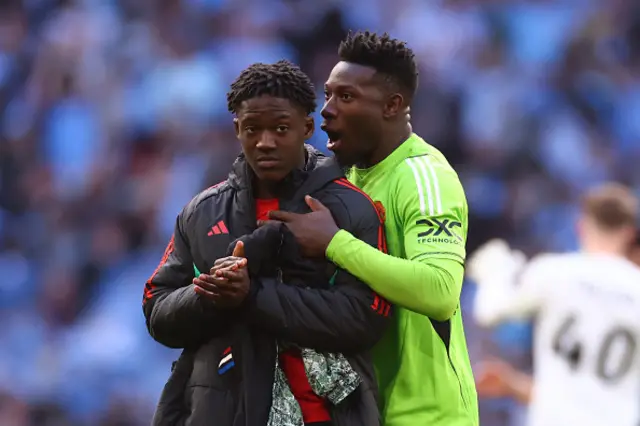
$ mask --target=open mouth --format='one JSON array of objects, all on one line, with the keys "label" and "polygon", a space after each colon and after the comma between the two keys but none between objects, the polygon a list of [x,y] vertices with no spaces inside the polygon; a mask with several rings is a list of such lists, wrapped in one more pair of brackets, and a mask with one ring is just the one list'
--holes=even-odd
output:
[{"label": "open mouth", "polygon": [[333,151],[338,148],[341,142],[341,137],[340,133],[335,131],[325,130],[327,134],[329,139],[327,143],[327,148],[332,151]]}]

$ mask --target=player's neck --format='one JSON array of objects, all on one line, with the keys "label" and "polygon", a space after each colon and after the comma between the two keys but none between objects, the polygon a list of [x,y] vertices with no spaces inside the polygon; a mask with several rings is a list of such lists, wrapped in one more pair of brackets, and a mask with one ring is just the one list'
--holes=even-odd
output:
[{"label": "player's neck", "polygon": [[407,122],[405,125],[391,130],[386,134],[383,135],[377,149],[372,154],[369,159],[363,163],[356,166],[359,168],[368,168],[373,166],[382,161],[390,155],[411,136],[412,132],[411,124]]},{"label": "player's neck", "polygon": [[594,238],[586,241],[583,241],[582,246],[582,250],[587,253],[592,254],[605,254],[624,257],[626,255],[627,249],[626,245],[620,242],[614,240],[598,239]]},{"label": "player's neck", "polygon": [[254,197],[258,199],[270,199],[277,198],[276,193],[276,188],[277,184],[272,182],[256,180],[254,183]]},{"label": "player's neck", "polygon": [[[253,184],[253,193],[255,198],[264,199],[270,199],[279,198],[282,192],[283,183],[286,184],[287,177],[284,181],[277,182],[261,180],[255,177]],[[308,159],[306,149],[300,157],[298,164],[298,168],[301,170],[306,170],[306,164]]]}]

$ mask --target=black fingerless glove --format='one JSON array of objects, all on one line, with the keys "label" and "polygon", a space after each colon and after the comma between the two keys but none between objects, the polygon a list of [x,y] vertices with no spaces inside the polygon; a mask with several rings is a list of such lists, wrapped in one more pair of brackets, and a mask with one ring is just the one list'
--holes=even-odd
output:
[{"label": "black fingerless glove", "polygon": [[241,240],[244,244],[245,255],[250,275],[272,276],[276,276],[278,268],[277,261],[279,257],[283,241],[283,236],[284,224],[278,223],[269,223],[258,228],[250,234],[245,235],[235,240],[228,246],[227,255],[231,256],[237,242]]}]

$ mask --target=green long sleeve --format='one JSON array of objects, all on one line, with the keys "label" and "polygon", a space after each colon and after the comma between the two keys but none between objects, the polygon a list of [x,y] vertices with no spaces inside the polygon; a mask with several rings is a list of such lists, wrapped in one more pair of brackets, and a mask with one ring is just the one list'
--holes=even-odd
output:
[{"label": "green long sleeve", "polygon": [[413,133],[404,143],[378,164],[366,169],[350,168],[347,178],[371,197],[385,223],[387,253],[376,250],[344,231],[339,231],[329,244],[325,254],[331,261],[369,285],[376,292],[394,304],[394,320],[382,340],[374,347],[373,354],[379,388],[381,414],[384,425],[403,426],[425,425],[438,426],[479,425],[477,401],[473,375],[470,365],[459,302],[463,278],[468,227],[468,208],[463,187],[455,171],[440,152]]},{"label": "green long sleeve", "polygon": [[424,257],[423,259],[409,260],[395,257],[381,252],[356,238],[342,229],[334,237],[327,249],[327,257],[338,266],[348,271],[366,283],[374,290],[391,302],[410,310],[430,317],[442,321],[450,318],[457,308],[461,290],[464,272],[464,266],[458,261],[447,258]]}]

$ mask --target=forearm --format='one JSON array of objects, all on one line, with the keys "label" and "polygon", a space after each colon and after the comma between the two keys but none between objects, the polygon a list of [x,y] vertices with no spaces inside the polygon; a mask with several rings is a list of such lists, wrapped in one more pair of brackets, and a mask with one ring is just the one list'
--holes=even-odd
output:
[{"label": "forearm", "polygon": [[464,267],[457,261],[445,259],[414,261],[394,257],[381,252],[354,237],[345,231],[340,231],[331,242],[327,250],[327,257],[338,266],[346,270],[367,284],[375,291],[392,303],[437,320],[447,320],[452,316],[458,306],[464,271]]},{"label": "forearm", "polygon": [[379,309],[380,313],[372,308],[375,294],[360,282],[359,287],[340,283],[342,279],[339,275],[334,289],[309,289],[283,283],[279,283],[272,279],[261,279],[251,284],[257,287],[254,295],[247,305],[249,317],[253,325],[269,332],[280,338],[304,347],[323,351],[349,353],[370,349],[380,338],[389,319],[389,310]]},{"label": "forearm", "polygon": [[214,336],[222,327],[221,322],[224,318],[223,313],[218,311],[212,306],[206,306],[195,292],[193,285],[176,289],[164,289],[157,291],[152,300],[147,303],[144,310],[147,321],[147,327],[151,336],[160,343],[171,348],[181,348],[197,346],[203,343],[206,339]]}]

